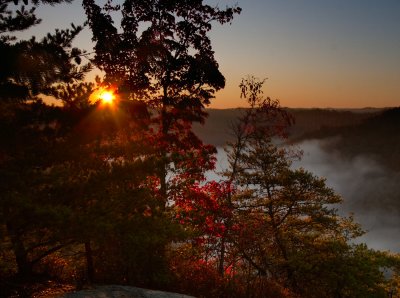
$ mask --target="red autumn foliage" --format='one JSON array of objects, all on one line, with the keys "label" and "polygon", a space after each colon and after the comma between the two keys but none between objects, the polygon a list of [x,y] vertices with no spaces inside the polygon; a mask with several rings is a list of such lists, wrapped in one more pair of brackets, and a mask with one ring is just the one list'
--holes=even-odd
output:
[{"label": "red autumn foliage", "polygon": [[204,235],[216,237],[221,237],[224,233],[226,229],[226,221],[232,217],[232,210],[226,199],[230,188],[229,184],[212,181],[202,185],[195,183],[189,188],[183,189],[183,192],[177,192],[175,197],[176,207],[176,218],[182,223],[191,225]]}]

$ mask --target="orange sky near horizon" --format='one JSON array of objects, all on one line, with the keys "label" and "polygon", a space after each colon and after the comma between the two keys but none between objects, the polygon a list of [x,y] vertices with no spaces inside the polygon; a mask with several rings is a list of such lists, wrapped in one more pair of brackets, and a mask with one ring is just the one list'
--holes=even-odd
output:
[{"label": "orange sky near horizon", "polygon": [[[297,108],[344,108],[391,107],[400,106],[400,1],[396,0],[337,0],[333,1],[327,0],[227,0],[223,1],[207,0],[208,3],[218,3],[220,7],[238,4],[243,10],[241,14],[235,17],[231,25],[215,25],[210,33],[216,58],[226,79],[226,88],[216,93],[216,98],[212,100],[211,108],[232,108],[246,106],[244,100],[240,98],[239,83],[244,76],[251,75],[260,78],[268,78],[264,85],[264,95],[279,100],[282,106]],[[67,5],[41,6],[37,11],[43,22],[31,31],[21,34],[21,38],[28,38],[34,34],[39,38],[55,28],[67,28],[71,22],[78,24],[83,23],[84,13],[79,0]],[[86,28],[74,44],[92,51],[91,34]],[[123,0],[113,0],[117,4]]]},{"label": "orange sky near horizon", "polygon": [[400,17],[400,1],[392,0],[379,1],[371,0],[307,0],[303,1],[283,0],[243,0],[239,2],[243,9],[242,14],[237,17],[230,26],[216,26],[212,33],[216,58],[227,81],[226,88],[216,94],[212,107],[217,108],[244,106],[238,86],[242,78],[248,74],[267,79],[264,85],[264,95],[279,100],[282,106],[297,108],[343,108],[392,107],[400,105]]}]

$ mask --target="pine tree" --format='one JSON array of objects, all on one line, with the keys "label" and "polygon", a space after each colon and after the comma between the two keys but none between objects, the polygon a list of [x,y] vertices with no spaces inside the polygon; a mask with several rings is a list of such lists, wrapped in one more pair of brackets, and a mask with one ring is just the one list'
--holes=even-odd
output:
[{"label": "pine tree", "polygon": [[35,11],[39,4],[56,4],[64,1],[49,1],[26,1],[18,8],[19,1],[3,1],[0,7],[0,122],[1,129],[0,140],[1,193],[0,206],[1,222],[6,232],[1,239],[13,251],[17,266],[17,272],[22,278],[30,277],[33,266],[62,246],[53,234],[46,229],[62,217],[57,203],[48,199],[45,189],[49,182],[45,172],[51,165],[54,146],[62,135],[57,126],[60,121],[62,113],[59,108],[46,106],[38,95],[49,94],[56,85],[80,81],[90,68],[89,64],[81,64],[81,56],[84,52],[72,46],[72,41],[83,28],[72,24],[70,29],[56,31],[39,40],[35,36],[28,40],[19,40],[14,36],[15,32],[25,30],[41,22],[36,16]]},{"label": "pine tree", "polygon": [[[301,157],[300,153],[280,146],[277,139],[292,120],[285,110],[279,107],[279,102],[263,97],[261,88],[263,83],[250,76],[241,83],[242,94],[248,101],[250,107],[232,128],[236,139],[227,148],[229,159],[229,169],[224,173],[232,187],[228,197],[233,213],[232,219],[228,222],[224,244],[226,257],[219,257],[225,268],[237,264],[236,270],[257,287],[247,287],[248,291],[246,295],[263,295],[272,284],[281,288],[281,295],[288,290],[293,296],[310,297],[361,297],[371,295],[378,297],[384,297],[385,278],[380,270],[384,268],[396,268],[398,264],[398,257],[370,250],[366,246],[352,244],[355,238],[363,234],[359,225],[354,222],[352,217],[340,216],[336,207],[342,202],[342,198],[326,185],[325,180],[301,168],[297,169],[292,167],[292,160]],[[368,262],[370,275],[361,269]],[[233,230],[233,222],[239,227]],[[352,283],[357,279],[357,284]]]}]

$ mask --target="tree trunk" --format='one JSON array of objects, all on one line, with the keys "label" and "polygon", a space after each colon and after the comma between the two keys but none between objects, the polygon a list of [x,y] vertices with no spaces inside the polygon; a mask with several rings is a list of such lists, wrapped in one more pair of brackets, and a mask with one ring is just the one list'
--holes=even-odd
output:
[{"label": "tree trunk", "polygon": [[12,247],[17,265],[17,276],[23,279],[29,279],[32,275],[32,263],[28,260],[28,256],[24,245],[22,240],[20,236],[14,227],[10,222],[6,224],[8,234],[12,243]]},{"label": "tree trunk", "polygon": [[88,242],[85,242],[85,252],[87,267],[87,274],[88,282],[91,283],[94,281],[94,273],[93,256],[90,241],[86,241]]},{"label": "tree trunk", "polygon": [[[168,165],[167,158],[167,150],[164,148],[162,148],[161,153],[162,162],[160,172],[160,193],[162,197],[163,202],[162,203],[162,211],[165,211],[167,204],[167,191],[168,193],[167,178],[168,173],[167,170]],[[163,91],[164,94],[163,97],[161,113],[161,124],[160,122],[161,128],[162,137],[163,139],[168,136],[169,128],[169,123],[167,120],[167,102],[168,96],[167,87],[164,86]]]},{"label": "tree trunk", "polygon": [[224,270],[225,254],[225,235],[223,235],[221,239],[220,259],[219,264],[219,273],[223,278],[224,274]]}]

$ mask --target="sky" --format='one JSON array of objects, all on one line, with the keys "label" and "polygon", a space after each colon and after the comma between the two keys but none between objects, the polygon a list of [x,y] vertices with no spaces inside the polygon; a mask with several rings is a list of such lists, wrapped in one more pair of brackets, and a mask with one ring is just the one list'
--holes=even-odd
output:
[{"label": "sky", "polygon": [[[215,56],[226,79],[226,88],[218,92],[210,107],[215,108],[233,108],[245,105],[238,88],[241,78],[252,75],[261,79],[267,78],[264,88],[264,95],[279,100],[282,106],[296,108],[344,108],[391,107],[400,105],[400,0],[240,0],[236,1],[208,0],[207,3],[218,4],[221,8],[237,3],[244,11],[233,20],[232,25],[223,25],[215,24],[211,34]],[[43,18],[43,22],[33,30],[26,32],[20,36],[41,35],[56,28],[65,28],[72,22],[79,24],[83,22],[84,16],[80,1],[75,0],[72,4],[64,5],[39,7],[37,14]],[[76,45],[84,47],[91,51],[90,34],[86,29],[77,39]]]}]

